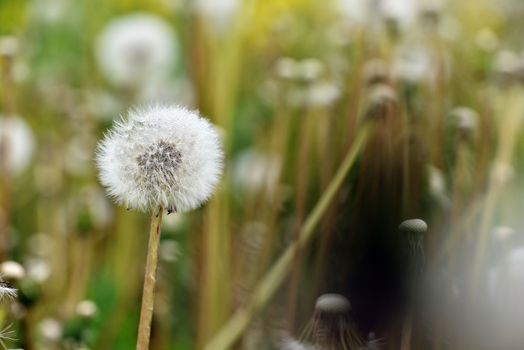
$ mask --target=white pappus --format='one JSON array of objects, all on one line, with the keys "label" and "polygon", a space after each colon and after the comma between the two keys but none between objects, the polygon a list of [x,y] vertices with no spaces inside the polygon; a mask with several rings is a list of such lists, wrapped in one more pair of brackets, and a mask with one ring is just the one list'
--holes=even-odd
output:
[{"label": "white pappus", "polygon": [[127,118],[119,120],[98,145],[96,159],[99,170],[99,178],[109,194],[118,203],[134,209],[145,211],[161,206],[170,211],[186,212],[199,206],[210,197],[219,180],[223,166],[223,154],[216,129],[208,120],[201,117],[198,112],[178,106],[167,106],[158,105],[130,110]]}]

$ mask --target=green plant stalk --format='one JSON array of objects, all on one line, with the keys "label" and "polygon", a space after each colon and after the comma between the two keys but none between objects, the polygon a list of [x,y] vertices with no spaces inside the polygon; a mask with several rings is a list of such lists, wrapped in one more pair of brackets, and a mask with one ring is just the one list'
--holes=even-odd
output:
[{"label": "green plant stalk", "polygon": [[160,227],[162,219],[163,208],[160,206],[152,212],[146,263],[141,310],[138,331],[138,336],[136,350],[149,350],[149,345],[154,305],[155,288],[158,260],[158,255],[160,240]]},{"label": "green plant stalk", "polygon": [[277,290],[284,280],[289,272],[293,258],[295,250],[304,247],[311,239],[317,225],[332,202],[335,198],[347,175],[354,164],[357,157],[364,145],[370,133],[370,124],[365,124],[356,137],[352,146],[348,152],[341,165],[328,187],[306,220],[300,232],[299,238],[289,246],[263,278],[256,288],[249,302],[242,308],[236,311],[232,316],[204,348],[206,350],[224,350],[228,349],[235,343],[245,330],[256,313],[267,303]]}]

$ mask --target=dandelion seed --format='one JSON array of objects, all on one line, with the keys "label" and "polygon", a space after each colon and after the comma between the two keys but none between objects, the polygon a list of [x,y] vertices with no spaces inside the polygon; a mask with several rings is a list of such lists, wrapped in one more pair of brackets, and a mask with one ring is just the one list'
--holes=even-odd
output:
[{"label": "dandelion seed", "polygon": [[138,13],[112,20],[99,36],[95,48],[97,61],[102,71],[110,82],[119,87],[135,87],[144,82],[160,78],[169,72],[174,60],[177,47],[177,39],[173,30],[163,19],[154,15],[145,13]]},{"label": "dandelion seed", "polygon": [[17,294],[17,289],[8,287],[5,284],[1,283],[0,284],[0,300],[2,300],[5,298],[9,299],[13,299],[16,298]]},{"label": "dandelion seed", "polygon": [[8,348],[5,343],[5,340],[14,341],[18,340],[14,337],[14,335],[15,331],[11,329],[13,325],[12,323],[0,330],[0,345],[4,350],[8,350]]},{"label": "dandelion seed", "polygon": [[178,106],[153,106],[130,111],[127,119],[119,121],[99,145],[97,157],[101,183],[106,187],[109,194],[119,203],[127,207],[144,211],[153,209],[159,206],[179,212],[184,212],[196,208],[208,199],[218,182],[222,169],[222,153],[218,135],[214,127],[197,113]]}]

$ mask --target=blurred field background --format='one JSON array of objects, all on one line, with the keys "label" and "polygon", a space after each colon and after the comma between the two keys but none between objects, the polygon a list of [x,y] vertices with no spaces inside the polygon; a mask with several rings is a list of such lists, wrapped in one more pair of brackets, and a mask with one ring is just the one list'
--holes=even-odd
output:
[{"label": "blurred field background", "polygon": [[[131,349],[135,346],[149,216],[114,206],[98,183],[93,159],[96,144],[108,127],[131,106],[142,103],[176,103],[196,108],[220,127],[226,153],[226,171],[217,194],[201,209],[188,215],[172,214],[164,218],[151,349],[203,349],[218,333],[227,338],[236,333],[233,349],[293,349],[285,339],[299,338],[314,312],[315,300],[321,293],[341,293],[352,302],[351,318],[363,339],[377,340],[382,349],[524,349],[524,299],[524,187],[524,142],[522,124],[524,113],[524,5],[521,1],[313,0],[110,0],[0,0],[0,191],[0,268],[5,282],[19,290],[16,300],[2,300],[0,337],[10,349]],[[430,227],[424,239],[424,258],[414,268],[423,271],[415,287],[410,283],[412,263],[406,260],[398,224],[410,218],[422,218]],[[356,155],[341,186],[321,213],[314,211],[349,151]],[[285,274],[265,275],[286,250],[304,234],[309,234],[286,261]],[[242,328],[224,327],[239,309]],[[402,341],[407,318],[411,325],[408,348]],[[208,345],[207,350],[221,350],[218,345]]]}]

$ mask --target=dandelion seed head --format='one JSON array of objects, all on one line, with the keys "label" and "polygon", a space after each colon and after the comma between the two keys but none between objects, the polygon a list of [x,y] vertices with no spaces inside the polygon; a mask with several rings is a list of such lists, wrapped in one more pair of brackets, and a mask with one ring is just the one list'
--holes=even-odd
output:
[{"label": "dandelion seed head", "polygon": [[220,34],[226,30],[230,26],[235,14],[238,10],[241,2],[237,0],[197,0],[192,3],[195,12],[204,17],[209,21],[208,23],[215,29],[216,33]]},{"label": "dandelion seed head", "polygon": [[127,118],[118,122],[98,146],[97,161],[101,183],[105,186],[109,194],[118,203],[130,208],[146,211],[160,205],[169,210],[183,212],[196,208],[208,199],[217,184],[222,171],[223,156],[217,131],[207,120],[199,116],[198,112],[175,106],[152,106],[130,111]]},{"label": "dandelion seed head", "polygon": [[80,302],[76,306],[75,310],[76,314],[81,317],[87,319],[92,318],[97,315],[98,309],[97,304],[90,300],[84,300]]},{"label": "dandelion seed head", "polygon": [[0,117],[0,146],[5,147],[5,150],[1,150],[3,156],[4,151],[7,170],[12,174],[17,175],[27,168],[32,158],[34,147],[34,137],[31,128],[21,117],[15,116],[9,117]]},{"label": "dandelion seed head", "polygon": [[63,332],[63,325],[57,320],[53,318],[44,318],[38,325],[38,329],[41,336],[46,340],[51,341],[55,341],[59,340],[62,336]]},{"label": "dandelion seed head", "polygon": [[422,235],[427,232],[427,225],[423,220],[419,219],[410,219],[402,222],[399,226],[399,231],[403,233],[410,234],[418,235]]},{"label": "dandelion seed head", "polygon": [[7,36],[3,37],[0,37],[0,56],[7,57],[11,57],[15,56],[18,51],[19,46],[19,42],[18,41],[15,37],[11,36]]},{"label": "dandelion seed head", "polygon": [[279,346],[278,344],[278,349],[283,350],[315,350],[319,348],[317,348],[311,345],[303,343],[295,339],[288,337],[286,337],[280,341]]},{"label": "dandelion seed head", "polygon": [[464,137],[468,138],[472,136],[477,128],[478,122],[479,117],[477,112],[470,108],[461,106],[453,109],[450,114],[455,120],[456,126],[459,131]]},{"label": "dandelion seed head", "polygon": [[331,294],[324,294],[317,298],[313,315],[303,332],[300,340],[313,344],[322,349],[332,349],[359,348],[365,344],[350,315],[351,309],[351,305],[348,299],[342,295],[329,293]]},{"label": "dandelion seed head", "polygon": [[163,19],[154,15],[145,13],[138,13],[115,19],[109,23],[97,39],[95,50],[98,63],[102,71],[110,82],[117,86],[126,87],[135,87],[139,84],[162,76],[168,73],[173,63],[177,47],[177,39],[173,30]]},{"label": "dandelion seed head", "polygon": [[0,282],[0,300],[7,299],[12,299],[16,298],[17,294],[17,289],[8,287],[7,285],[2,282]]},{"label": "dandelion seed head", "polygon": [[17,281],[23,279],[25,276],[25,270],[22,265],[17,262],[13,261],[6,261],[1,264],[0,265],[0,274],[5,280],[12,281]]},{"label": "dandelion seed head", "polygon": [[350,303],[348,299],[338,294],[324,294],[317,299],[315,307],[316,311],[325,313],[334,314],[343,314],[348,313],[351,309]]}]

